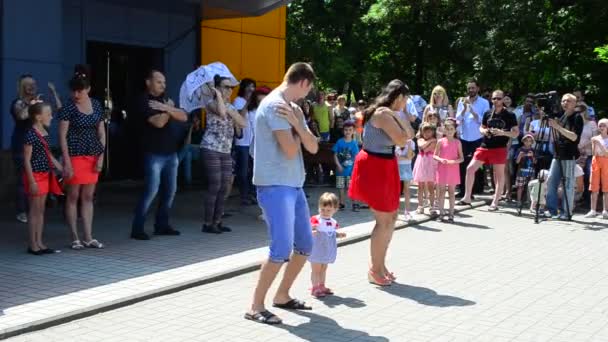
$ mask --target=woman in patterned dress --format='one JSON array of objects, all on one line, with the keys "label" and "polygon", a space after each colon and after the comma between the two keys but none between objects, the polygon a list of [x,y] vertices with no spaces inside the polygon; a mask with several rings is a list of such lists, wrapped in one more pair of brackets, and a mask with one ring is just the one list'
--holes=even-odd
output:
[{"label": "woman in patterned dress", "polygon": [[[60,142],[63,158],[64,183],[69,186],[67,190],[66,211],[66,217],[72,236],[72,249],[79,250],[85,247],[96,248],[104,248],[103,244],[92,237],[93,200],[98,177],[103,165],[106,136],[103,124],[103,106],[97,101],[89,97],[90,87],[89,72],[85,66],[77,65],[73,77],[69,82],[71,93],[71,98],[61,110],[58,115],[60,120],[59,128]],[[84,236],[83,242],[79,239],[77,223],[78,206],[80,199]]]}]

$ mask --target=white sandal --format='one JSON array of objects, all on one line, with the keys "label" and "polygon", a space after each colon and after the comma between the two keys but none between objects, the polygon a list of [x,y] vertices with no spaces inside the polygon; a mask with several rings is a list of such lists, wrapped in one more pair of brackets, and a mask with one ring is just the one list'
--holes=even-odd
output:
[{"label": "white sandal", "polygon": [[97,240],[95,239],[90,240],[92,241],[87,242],[85,241],[83,242],[85,247],[90,248],[103,249],[105,246]]},{"label": "white sandal", "polygon": [[84,245],[82,244],[80,240],[74,240],[71,245],[71,249],[75,250],[79,250],[84,249]]}]

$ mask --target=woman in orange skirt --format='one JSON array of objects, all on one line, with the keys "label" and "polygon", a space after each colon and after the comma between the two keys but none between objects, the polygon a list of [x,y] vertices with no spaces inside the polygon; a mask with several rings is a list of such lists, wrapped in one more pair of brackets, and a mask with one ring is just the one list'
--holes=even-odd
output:
[{"label": "woman in orange skirt", "polygon": [[45,128],[49,126],[52,119],[51,108],[49,104],[40,102],[29,106],[28,111],[32,126],[25,134],[23,151],[24,165],[23,179],[26,194],[29,200],[28,222],[29,230],[29,246],[27,252],[33,255],[40,255],[57,253],[58,251],[47,247],[42,240],[47,193],[61,194],[61,190],[54,173],[55,169],[61,170],[61,165],[51,154],[48,145],[49,136]]},{"label": "woman in orange skirt", "polygon": [[[59,128],[60,141],[64,166],[64,181],[68,186],[66,205],[66,218],[72,234],[72,249],[79,250],[85,247],[96,248],[104,248],[103,244],[92,237],[93,200],[98,177],[103,165],[105,145],[105,130],[103,124],[103,107],[99,102],[89,97],[90,85],[89,73],[86,67],[78,65],[75,70],[75,74],[69,83],[71,91],[71,99],[59,112],[60,123]],[[80,240],[77,227],[78,203],[80,199],[81,211],[83,221],[84,239]]]},{"label": "woman in orange skirt", "polygon": [[387,251],[393,232],[399,206],[400,194],[400,180],[397,161],[394,153],[395,145],[405,146],[406,142],[414,136],[414,132],[409,122],[401,119],[397,113],[404,110],[409,94],[409,87],[399,80],[393,80],[384,89],[380,95],[371,106],[364,111],[363,149],[356,157],[349,190],[349,195],[352,199],[367,203],[373,211],[376,223],[371,236],[371,266],[367,276],[370,283],[382,286],[386,286],[396,279],[393,273],[387,270],[385,262]]}]

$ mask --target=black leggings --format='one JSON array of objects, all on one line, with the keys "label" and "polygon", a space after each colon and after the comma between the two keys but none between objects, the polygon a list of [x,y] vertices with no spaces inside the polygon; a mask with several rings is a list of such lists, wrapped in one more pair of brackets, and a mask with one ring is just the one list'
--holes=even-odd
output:
[{"label": "black leggings", "polygon": [[204,194],[204,224],[215,224],[221,222],[221,217],[224,211],[225,197],[230,181],[232,177],[233,165],[232,159],[230,154],[213,151],[203,148],[202,151],[202,157],[204,164],[207,181],[207,188]]}]

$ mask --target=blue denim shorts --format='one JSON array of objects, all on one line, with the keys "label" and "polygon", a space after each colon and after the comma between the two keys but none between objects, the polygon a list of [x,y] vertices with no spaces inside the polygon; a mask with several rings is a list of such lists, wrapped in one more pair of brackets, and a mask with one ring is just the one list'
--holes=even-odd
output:
[{"label": "blue denim shorts", "polygon": [[262,210],[267,226],[270,240],[269,253],[269,261],[277,263],[288,262],[292,252],[305,256],[310,255],[313,243],[312,234],[312,228],[310,222],[310,213],[305,194],[302,188],[298,188],[286,186],[257,186],[257,197],[259,205]]}]

